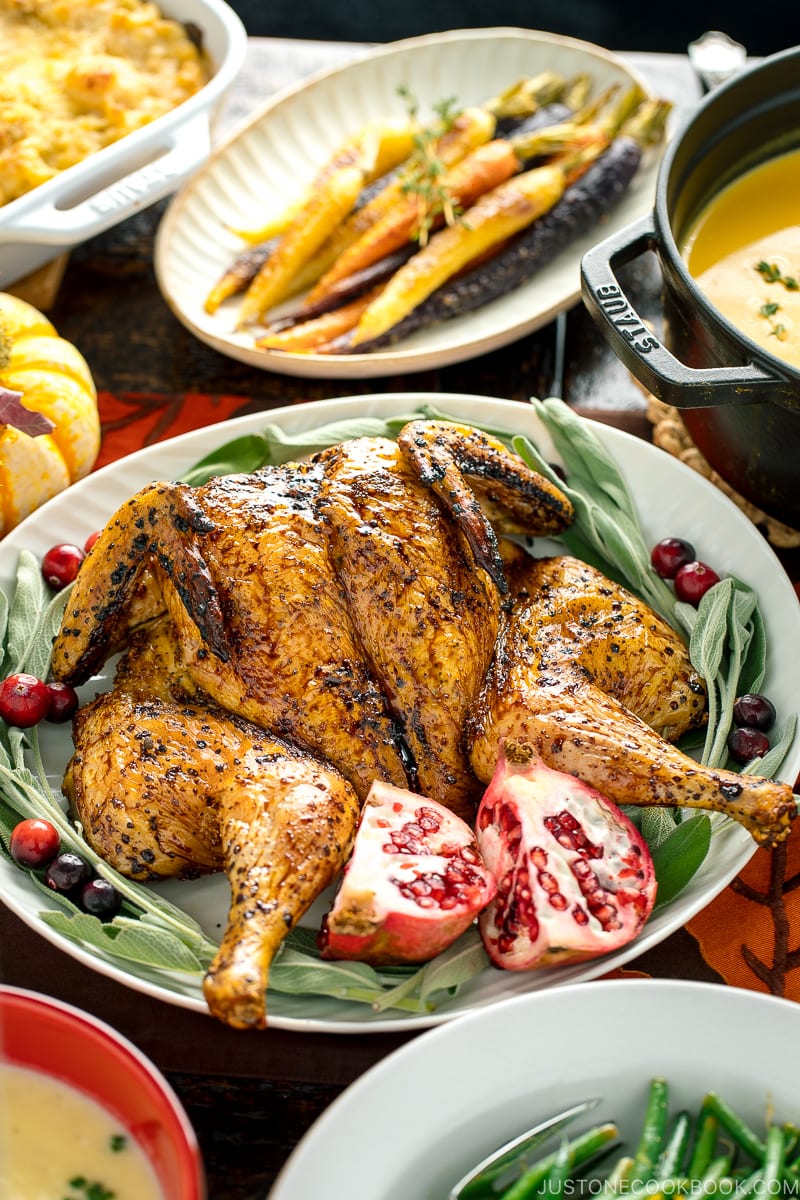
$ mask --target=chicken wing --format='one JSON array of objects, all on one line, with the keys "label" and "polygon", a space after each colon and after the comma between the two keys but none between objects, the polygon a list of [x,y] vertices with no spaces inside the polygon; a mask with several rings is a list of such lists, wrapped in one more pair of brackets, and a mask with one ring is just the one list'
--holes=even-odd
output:
[{"label": "chicken wing", "polygon": [[665,740],[647,721],[673,738],[699,720],[701,690],[684,654],[660,621],[637,600],[586,565],[567,558],[535,560],[525,574],[526,587],[498,638],[495,656],[484,687],[467,723],[472,765],[479,778],[488,783],[494,771],[501,742],[508,738],[530,743],[548,767],[576,775],[618,804],[681,806],[724,812],[742,824],[760,844],[770,846],[786,838],[797,808],[790,785],[719,769],[706,769]]},{"label": "chicken wing", "polygon": [[105,528],[82,567],[54,646],[53,671],[56,677],[74,683],[88,678],[118,644],[120,630],[126,628],[130,597],[148,569],[153,574],[175,631],[177,660],[199,690],[222,707],[338,766],[363,798],[374,777],[403,786],[407,783],[397,726],[365,664],[363,651],[329,558],[325,530],[315,510],[322,466],[294,464],[246,476],[228,476],[196,489],[174,484],[153,485],[134,496]]}]

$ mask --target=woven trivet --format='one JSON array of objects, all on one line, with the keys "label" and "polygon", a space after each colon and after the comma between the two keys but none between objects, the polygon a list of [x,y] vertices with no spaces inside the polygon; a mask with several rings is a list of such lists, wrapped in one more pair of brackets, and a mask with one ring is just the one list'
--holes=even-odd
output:
[{"label": "woven trivet", "polygon": [[770,516],[742,497],[728,485],[710,465],[693,443],[678,410],[667,405],[651,395],[647,397],[647,416],[653,427],[653,442],[705,477],[731,499],[758,528],[775,548],[784,550],[800,547],[800,532]]}]

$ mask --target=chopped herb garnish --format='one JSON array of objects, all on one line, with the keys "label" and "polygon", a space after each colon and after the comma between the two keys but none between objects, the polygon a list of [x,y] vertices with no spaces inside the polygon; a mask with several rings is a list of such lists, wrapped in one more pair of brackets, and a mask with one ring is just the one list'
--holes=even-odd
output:
[{"label": "chopped herb garnish", "polygon": [[786,328],[782,323],[778,323],[773,326],[770,332],[769,336],[775,336],[780,340],[785,340],[787,333]]},{"label": "chopped herb garnish", "polygon": [[767,302],[760,308],[759,313],[766,318],[769,318],[773,316],[779,311],[781,306],[775,302]]},{"label": "chopped herb garnish", "polygon": [[114,1200],[116,1192],[97,1181],[91,1182],[82,1176],[76,1176],[67,1183],[74,1194],[63,1198],[65,1200]]},{"label": "chopped herb garnish", "polygon": [[781,283],[787,290],[791,291],[798,290],[800,285],[795,277],[783,274],[779,267],[775,264],[762,260],[755,265],[755,270],[763,277],[766,282],[773,283]]},{"label": "chopped herb garnish", "polygon": [[109,1146],[112,1152],[116,1153],[121,1151],[126,1148],[128,1139],[125,1134],[116,1133],[111,1135],[109,1142]]}]

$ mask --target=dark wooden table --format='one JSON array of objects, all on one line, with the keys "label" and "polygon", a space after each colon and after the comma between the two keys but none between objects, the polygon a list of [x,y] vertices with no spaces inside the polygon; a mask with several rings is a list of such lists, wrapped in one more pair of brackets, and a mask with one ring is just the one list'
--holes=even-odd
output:
[{"label": "dark wooden table", "polygon": [[[271,374],[228,359],[193,338],[172,315],[159,295],[152,267],[153,236],[164,207],[160,204],[73,252],[50,316],[61,333],[78,344],[90,363],[100,391],[183,396],[190,392],[241,396],[241,413],[345,394],[419,390],[479,393],[521,400],[559,392],[573,405],[647,438],[649,434],[643,394],[609,351],[581,305],[573,309],[565,319],[488,356],[440,370],[367,381],[306,381]],[[264,1200],[281,1164],[307,1128],[344,1087],[410,1035],[321,1035],[269,1030],[262,1034],[236,1033],[199,1014],[139,994],[93,972],[30,931],[7,909],[0,905],[0,977],[4,982],[47,992],[95,1013],[129,1037],[166,1073],[182,1099],[198,1132],[207,1168],[210,1200]],[[246,67],[222,114],[220,130],[226,132],[272,91],[305,74],[353,54],[355,46],[252,40]],[[672,55],[629,55],[657,92],[673,100],[680,114],[695,105],[701,93],[686,59]],[[632,965],[655,976],[718,980],[687,933],[679,932]],[[626,282],[641,311],[658,323],[658,279],[654,264],[643,262]]]}]

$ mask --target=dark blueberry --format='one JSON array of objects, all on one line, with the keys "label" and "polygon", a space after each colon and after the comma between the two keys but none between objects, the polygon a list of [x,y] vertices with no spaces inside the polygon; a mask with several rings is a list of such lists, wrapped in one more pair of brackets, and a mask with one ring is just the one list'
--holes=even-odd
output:
[{"label": "dark blueberry", "polygon": [[764,695],[749,693],[741,696],[736,700],[733,710],[733,719],[738,726],[749,726],[764,731],[769,730],[775,722],[776,716],[776,711],[772,703]]},{"label": "dark blueberry", "polygon": [[88,865],[82,858],[73,852],[65,851],[58,855],[49,865],[45,874],[45,884],[56,892],[67,894],[85,883],[90,873]]},{"label": "dark blueberry", "polygon": [[770,740],[764,732],[751,727],[739,727],[731,731],[728,740],[728,747],[731,757],[736,763],[744,765],[758,757],[763,757],[770,748]]},{"label": "dark blueberry", "polygon": [[101,918],[109,918],[114,916],[120,907],[122,897],[116,888],[106,879],[100,877],[87,881],[82,887],[80,899],[81,905],[86,912]]}]

